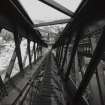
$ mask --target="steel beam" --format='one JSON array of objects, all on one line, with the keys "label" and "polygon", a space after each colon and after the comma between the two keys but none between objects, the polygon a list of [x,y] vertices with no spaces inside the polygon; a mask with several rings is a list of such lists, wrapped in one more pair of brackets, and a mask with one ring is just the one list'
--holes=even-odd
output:
[{"label": "steel beam", "polygon": [[52,34],[56,35],[57,33],[52,32],[44,29],[39,29],[41,28],[34,27],[34,29],[39,31],[42,32]]},{"label": "steel beam", "polygon": [[99,41],[93,54],[93,56],[87,68],[83,78],[78,89],[74,99],[74,103],[78,101],[80,98],[79,97],[83,95],[92,77],[97,67],[97,66],[99,63],[101,59],[103,54],[104,54],[105,48],[104,44],[105,46],[105,28],[104,26],[104,30],[102,35],[101,36]]},{"label": "steel beam", "polygon": [[69,44],[67,42],[66,48],[65,46],[64,56],[61,67],[61,71],[59,72],[63,72],[63,67],[64,67],[67,55],[68,48]]},{"label": "steel beam", "polygon": [[30,40],[27,40],[27,46],[28,50],[29,60],[30,67],[32,67],[31,59],[32,61],[31,57],[30,46]]},{"label": "steel beam", "polygon": [[7,70],[5,78],[5,82],[6,80],[7,82],[8,78],[9,80],[12,72],[12,68],[13,69],[16,58],[16,47],[14,51],[11,59],[8,67]]},{"label": "steel beam", "polygon": [[6,87],[3,81],[2,80],[1,75],[0,77],[0,97],[3,97],[7,95],[8,94],[7,91]]},{"label": "steel beam", "polygon": [[59,48],[59,53],[58,56],[59,54],[58,64],[60,68],[60,59],[62,47],[61,45]]},{"label": "steel beam", "polygon": [[56,56],[57,66],[58,64],[58,56],[59,48],[57,48],[56,51]]},{"label": "steel beam", "polygon": [[14,38],[16,49],[16,53],[18,60],[19,67],[21,72],[23,72],[23,68],[22,59],[20,47],[20,39],[19,35],[17,31],[15,31],[14,34]]},{"label": "steel beam", "polygon": [[67,80],[69,76],[71,70],[72,64],[73,61],[75,56],[78,45],[81,38],[81,32],[78,32],[78,35],[76,32],[76,34],[73,46],[70,58],[69,63],[66,74],[65,75],[65,79]]},{"label": "steel beam", "polygon": [[59,67],[59,63],[60,51],[60,47],[58,47],[57,59],[57,63]]},{"label": "steel beam", "polygon": [[[104,80],[105,78],[104,78],[104,71],[103,71],[103,67],[105,66],[103,65],[102,60],[101,63],[100,62],[96,70],[95,74],[96,74],[96,80],[97,80],[98,90],[99,90],[99,94],[98,95],[96,95],[96,91],[94,92],[96,96],[96,99],[95,102],[96,102],[95,104],[98,103],[97,101],[98,101],[103,105],[105,104],[105,91],[104,91],[104,87],[105,87]],[[94,51],[96,47],[96,39],[93,38],[89,38],[91,44],[92,54]],[[93,88],[94,91],[94,88]],[[93,81],[94,82],[94,81]],[[93,84],[93,83],[92,84]],[[99,97],[100,97],[100,98]],[[99,98],[99,99],[98,99]],[[98,99],[98,100],[97,99]],[[100,100],[99,100],[100,99]]]},{"label": "steel beam", "polygon": [[26,17],[27,12],[26,14],[25,10],[23,15],[22,10],[19,9],[17,5],[19,5],[20,5],[21,9],[22,8],[21,4],[19,4],[19,3],[18,1],[16,5],[16,1],[14,4],[13,0],[9,0],[9,3],[10,1],[11,5],[13,5],[13,6],[22,17],[29,25],[33,26],[32,21],[29,19],[28,14]]},{"label": "steel beam", "polygon": [[63,56],[64,46],[65,45],[61,46],[60,56],[59,63],[60,67],[61,67]]},{"label": "steel beam", "polygon": [[34,58],[34,63],[36,63],[36,51],[35,42],[33,46]]},{"label": "steel beam", "polygon": [[24,69],[25,67],[26,62],[28,55],[28,48],[26,48],[25,57],[24,55],[23,64]]},{"label": "steel beam", "polygon": [[[4,80],[5,82],[9,79],[10,79],[11,74],[13,69],[16,58],[16,46],[12,55],[12,57],[9,63],[9,65],[7,69],[6,75]],[[22,39],[18,42],[21,42],[18,44],[21,44]]]},{"label": "steel beam", "polygon": [[23,14],[26,19],[27,17],[27,21],[29,21],[32,25],[33,27],[34,25],[32,21],[27,13],[21,4],[18,0],[10,0],[14,3],[11,3],[15,6],[14,7],[16,6],[18,8],[18,12],[19,11]]},{"label": "steel beam", "polygon": [[71,17],[73,17],[73,15],[74,13],[63,6],[53,0],[38,0],[46,4],[59,11]]},{"label": "steel beam", "polygon": [[72,20],[68,19],[60,19],[62,20],[57,20],[50,22],[45,22],[33,25],[36,27],[39,27],[52,25],[63,24],[68,23]]}]

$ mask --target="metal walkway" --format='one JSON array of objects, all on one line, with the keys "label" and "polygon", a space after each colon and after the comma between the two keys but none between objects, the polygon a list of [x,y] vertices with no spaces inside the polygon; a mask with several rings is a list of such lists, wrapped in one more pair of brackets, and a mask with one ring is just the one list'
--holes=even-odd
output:
[{"label": "metal walkway", "polygon": [[40,59],[37,63],[32,65],[32,68],[28,67],[25,69],[23,73],[19,73],[4,84],[6,84],[6,87],[8,95],[6,96],[0,101],[0,105],[12,105],[15,101],[16,99],[17,101],[18,97],[20,97],[22,92],[26,90],[23,89],[26,89],[24,88],[28,86],[27,85],[31,79],[33,74],[36,73],[37,70],[45,58],[46,55],[41,58]]},{"label": "metal walkway", "polygon": [[0,102],[0,105],[21,105],[19,104],[25,105],[26,102],[26,105],[60,105],[66,105],[65,97],[65,93],[62,81],[59,75],[58,74],[58,69],[55,63],[54,56],[51,54],[47,54],[42,58],[41,58],[37,64],[33,65],[32,69],[27,68],[27,69],[23,77],[23,74],[19,74],[10,80],[10,82],[6,85],[10,88],[6,91],[9,91],[7,96]]},{"label": "metal walkway", "polygon": [[[0,0],[0,31],[4,29],[8,30],[13,33],[13,37],[12,41],[14,41],[15,46],[13,54],[8,66],[6,69],[5,82],[0,78],[0,105],[105,105],[105,0],[82,0],[76,11],[74,12],[64,7],[66,6],[61,5],[55,0],[38,0],[41,2],[61,12],[69,17],[69,19],[65,19],[49,22],[45,22],[38,24],[33,23],[21,4],[18,0]],[[62,32],[54,33],[48,31],[47,28],[44,30],[38,27],[61,24],[67,23],[65,27]],[[25,38],[27,41],[26,55],[22,60],[22,54],[21,43]],[[17,61],[18,59],[19,73],[11,78],[11,74],[17,57]],[[28,57],[29,63],[28,68],[25,68],[26,60]],[[46,35],[40,32],[40,31],[47,32]],[[49,50],[49,52],[45,55],[42,54]],[[30,46],[32,41],[33,45],[31,50]],[[56,35],[53,37],[52,36],[52,34]]]},{"label": "metal walkway", "polygon": [[34,81],[32,91],[32,105],[43,105],[41,104],[46,105],[66,105],[64,94],[64,91],[62,81],[60,77],[59,77],[57,73],[58,73],[58,70],[55,64],[55,63],[54,59],[52,55],[48,55],[50,56],[47,56],[42,65],[41,65],[39,69],[40,71],[38,76],[37,74],[37,78]]}]

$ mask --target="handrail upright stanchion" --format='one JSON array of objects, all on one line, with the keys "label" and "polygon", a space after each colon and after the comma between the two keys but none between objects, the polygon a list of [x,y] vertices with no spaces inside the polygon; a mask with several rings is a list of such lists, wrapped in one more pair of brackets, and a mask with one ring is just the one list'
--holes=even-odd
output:
[{"label": "handrail upright stanchion", "polygon": [[23,72],[23,68],[22,59],[20,47],[20,37],[17,31],[15,30],[14,34],[14,38],[16,49],[16,53],[18,60],[19,67],[21,72]]}]

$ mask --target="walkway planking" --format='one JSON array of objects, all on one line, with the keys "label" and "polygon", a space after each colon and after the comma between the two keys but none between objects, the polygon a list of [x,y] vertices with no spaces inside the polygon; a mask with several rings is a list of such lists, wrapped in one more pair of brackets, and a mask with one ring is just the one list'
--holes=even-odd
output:
[{"label": "walkway planking", "polygon": [[0,105],[11,105],[19,94],[20,92],[24,87],[30,79],[35,72],[36,72],[40,65],[43,61],[47,55],[48,54],[44,55],[35,65],[34,63],[32,69],[29,68],[31,67],[27,67],[25,71],[24,69],[24,74],[22,73],[17,74],[17,75],[10,80],[7,84],[7,86],[8,96],[5,97],[1,100]]},{"label": "walkway planking", "polygon": [[31,100],[31,105],[66,105],[66,103],[64,93],[63,85],[61,80],[59,76],[58,75],[58,70],[56,65],[55,64],[54,58],[52,54],[51,54],[47,60],[48,61],[42,64],[44,65],[41,65],[40,70],[39,77],[36,79],[35,79],[33,87],[31,90],[32,95]]}]

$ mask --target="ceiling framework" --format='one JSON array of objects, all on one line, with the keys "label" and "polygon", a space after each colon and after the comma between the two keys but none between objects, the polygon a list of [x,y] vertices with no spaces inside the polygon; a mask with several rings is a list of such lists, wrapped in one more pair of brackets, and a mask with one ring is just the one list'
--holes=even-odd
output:
[{"label": "ceiling framework", "polygon": [[27,22],[28,20],[33,27],[34,25],[32,21],[25,10],[24,9],[18,0],[12,0],[9,2],[13,3],[14,7],[15,5],[21,13],[24,14],[25,18],[27,18]]},{"label": "ceiling framework", "polygon": [[[15,38],[17,46],[19,47],[19,40],[18,35],[21,34],[21,36],[26,38],[39,44],[44,47],[47,47],[47,44],[45,42],[51,41],[49,40],[42,41],[42,36],[39,30],[45,32],[50,32],[36,28],[38,27],[59,24],[60,24],[66,21],[68,23],[64,29],[60,34],[60,36],[56,41],[52,47],[52,49],[56,49],[56,59],[57,67],[59,68],[60,72],[58,71],[57,75],[60,75],[64,83],[65,89],[66,90],[67,88],[68,94],[66,95],[71,95],[72,100],[73,101],[69,103],[73,105],[79,104],[77,105],[89,105],[85,99],[85,95],[89,100],[89,96],[88,98],[86,93],[84,96],[84,92],[88,92],[86,90],[89,85],[91,80],[95,73],[99,71],[100,69],[98,71],[98,66],[105,52],[105,7],[104,0],[98,1],[100,0],[84,0],[81,4],[80,6],[75,13],[75,15],[69,10],[52,0],[39,0],[42,2],[54,8],[67,15],[71,17],[71,19],[69,20],[62,20],[44,23],[36,24],[33,28],[33,24],[25,12],[25,10],[23,13],[23,9],[19,7],[18,2],[13,2],[13,0],[4,0],[1,2],[0,0],[0,8],[1,6],[0,13],[0,28],[4,27],[8,29],[10,28],[14,31],[12,32],[18,32],[15,34]],[[73,85],[69,82],[72,77],[69,72],[74,72],[74,73],[78,72],[78,73],[80,77],[80,70],[84,68],[82,67],[77,66],[78,71],[72,66],[79,65],[76,61],[80,60],[79,59],[75,61],[75,59],[78,52],[78,48],[81,47],[85,46],[86,50],[90,47],[88,42],[89,41],[84,39],[93,36],[93,34],[100,34],[100,36],[99,41],[95,44],[97,44],[96,47],[92,53],[91,59],[87,66],[87,64],[83,64],[83,66],[86,65],[86,69],[83,71],[83,76],[79,82],[79,84],[76,84],[77,81],[74,82],[75,86]],[[68,69],[64,70],[64,65],[62,69],[62,67],[63,61],[62,63],[63,58],[65,58],[65,55],[63,56],[65,45],[67,45],[69,49],[66,49],[70,51],[65,51],[66,53],[64,54],[68,54],[66,57],[67,58],[66,63],[67,68]],[[98,30],[95,28],[98,31],[92,32],[92,25],[96,27],[96,23],[100,23],[101,29]],[[103,90],[99,93],[105,93],[103,87]],[[104,24],[102,27],[102,22],[102,19]],[[98,83],[98,76],[96,79]],[[76,77],[75,80],[79,80]],[[48,35],[48,40],[49,38],[49,33]],[[75,72],[72,70],[75,69]],[[103,94],[104,98],[105,94]],[[89,30],[90,28],[91,32]],[[100,88],[100,86],[97,87]],[[66,97],[68,98],[67,100],[70,98]],[[50,43],[51,44],[54,42]],[[72,94],[69,93],[71,92]]]},{"label": "ceiling framework", "polygon": [[49,33],[47,34],[57,35],[57,33],[53,32],[43,29],[37,28],[33,28],[40,31],[40,32]]},{"label": "ceiling framework", "polygon": [[63,6],[53,0],[38,0],[46,4],[59,11],[69,16],[69,17],[73,17],[73,15],[74,13]]},{"label": "ceiling framework", "polygon": [[8,1],[10,2],[13,7],[17,10],[19,14],[23,17],[26,22],[32,26],[33,26],[33,23],[30,19],[27,14],[23,9],[19,2],[16,0],[17,1],[13,0]]},{"label": "ceiling framework", "polygon": [[68,23],[72,20],[70,19],[60,19],[62,20],[57,20],[50,22],[45,22],[33,25],[35,26],[33,27],[38,27],[47,26],[51,25],[49,26],[53,25],[62,24]]},{"label": "ceiling framework", "polygon": [[27,14],[24,10],[21,5],[18,1],[8,0],[3,0],[5,1],[0,1],[0,8],[1,6],[0,13],[0,24],[1,28],[4,28],[11,31],[12,32],[16,31],[21,35],[19,36],[24,37],[30,40],[38,43],[43,46],[48,46],[41,40],[40,35],[41,34],[37,33],[37,30],[33,29],[33,25],[34,25],[30,19],[29,18]]}]

